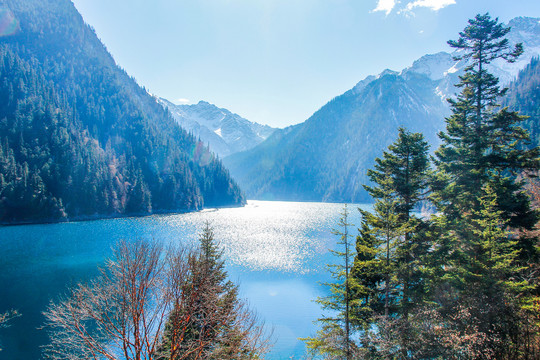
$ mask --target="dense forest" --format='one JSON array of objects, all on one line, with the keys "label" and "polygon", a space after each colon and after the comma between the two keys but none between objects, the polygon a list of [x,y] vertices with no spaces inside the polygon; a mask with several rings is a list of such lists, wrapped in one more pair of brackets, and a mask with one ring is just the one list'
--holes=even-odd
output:
[{"label": "dense forest", "polygon": [[520,72],[517,80],[510,84],[508,93],[503,104],[520,113],[530,117],[524,121],[524,126],[530,133],[532,143],[536,145],[540,145],[540,58],[533,58],[530,64]]},{"label": "dense forest", "polygon": [[95,34],[68,0],[8,0],[0,15],[9,30],[0,39],[0,221],[4,223],[46,221],[89,216],[109,216],[198,209],[205,206],[238,205],[245,201],[240,191],[218,159],[199,141],[181,129],[158,103],[117,65]]}]

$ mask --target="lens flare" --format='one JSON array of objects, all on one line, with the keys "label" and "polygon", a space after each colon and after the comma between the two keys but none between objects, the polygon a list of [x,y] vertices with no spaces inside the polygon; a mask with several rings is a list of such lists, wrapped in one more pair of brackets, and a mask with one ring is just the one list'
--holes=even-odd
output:
[{"label": "lens flare", "polygon": [[4,8],[0,8],[0,37],[10,36],[16,33],[20,28],[19,21],[15,17],[11,10]]},{"label": "lens flare", "polygon": [[191,160],[192,160],[198,163],[203,166],[209,165],[212,159],[212,155],[207,147],[200,141],[199,141],[192,147],[191,156]]}]

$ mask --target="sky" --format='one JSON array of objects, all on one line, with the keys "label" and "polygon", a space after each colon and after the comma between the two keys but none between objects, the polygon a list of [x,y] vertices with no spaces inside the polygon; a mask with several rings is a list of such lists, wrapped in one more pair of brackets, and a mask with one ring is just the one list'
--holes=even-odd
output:
[{"label": "sky", "polygon": [[119,65],[151,93],[176,103],[192,104],[203,100],[228,109],[252,121],[277,127],[283,127],[305,121],[329,100],[345,92],[367,76],[379,74],[385,69],[401,70],[423,55],[450,50],[445,41],[457,38],[459,33],[476,14],[488,12],[505,23],[517,16],[540,17],[540,0],[535,0],[72,0],[87,23],[91,25]]}]

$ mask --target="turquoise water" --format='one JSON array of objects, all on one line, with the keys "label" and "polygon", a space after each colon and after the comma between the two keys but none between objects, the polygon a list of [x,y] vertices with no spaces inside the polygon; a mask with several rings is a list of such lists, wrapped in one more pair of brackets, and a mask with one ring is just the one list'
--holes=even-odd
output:
[{"label": "turquoise water", "polygon": [[[273,328],[275,344],[267,359],[300,359],[305,351],[304,344],[296,338],[313,335],[317,327],[312,323],[320,314],[320,309],[312,300],[326,292],[317,282],[329,280],[324,265],[333,260],[328,251],[338,239],[330,231],[337,225],[343,204],[249,201],[246,207],[211,210],[194,213],[55,224],[0,227],[0,242],[2,249],[0,260],[0,312],[14,308],[24,315],[13,320],[10,328],[0,330],[0,359],[23,360],[40,359],[40,346],[47,342],[46,333],[39,328],[43,320],[41,313],[50,301],[65,292],[70,285],[97,275],[97,268],[111,252],[111,246],[120,239],[151,239],[168,243],[196,244],[198,235],[206,220],[214,227],[215,236],[223,248],[230,277],[240,285],[241,294],[267,325]],[[354,206],[349,206],[351,214],[350,223],[359,224],[359,215]]]}]

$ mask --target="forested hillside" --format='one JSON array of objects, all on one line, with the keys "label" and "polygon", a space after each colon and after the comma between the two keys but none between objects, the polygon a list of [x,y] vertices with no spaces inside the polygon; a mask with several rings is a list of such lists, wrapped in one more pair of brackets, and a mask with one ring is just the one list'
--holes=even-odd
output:
[{"label": "forested hillside", "polygon": [[355,88],[329,102],[303,123],[291,128],[276,131],[270,138],[250,151],[232,155],[224,160],[245,191],[256,198],[318,201],[367,201],[369,197],[361,185],[367,182],[366,170],[374,164],[374,159],[391,138],[395,138],[399,126],[427,134],[430,141],[435,142],[437,133],[448,110],[433,92],[436,82],[421,74],[410,74],[406,77],[394,72],[386,72],[376,80]]},{"label": "forested hillside", "polygon": [[239,189],[229,176],[228,172],[206,147],[181,129],[160,105],[116,64],[103,45],[69,0],[9,0],[0,2],[3,28],[0,44],[0,222],[44,221],[87,216],[108,216],[197,209],[206,206],[243,204],[244,199]]},{"label": "forested hillside", "polygon": [[530,117],[524,122],[524,126],[530,133],[532,143],[536,146],[540,145],[540,58],[534,58],[528,66],[524,70],[520,72],[518,79],[512,83],[506,96],[504,104],[513,110]]}]

